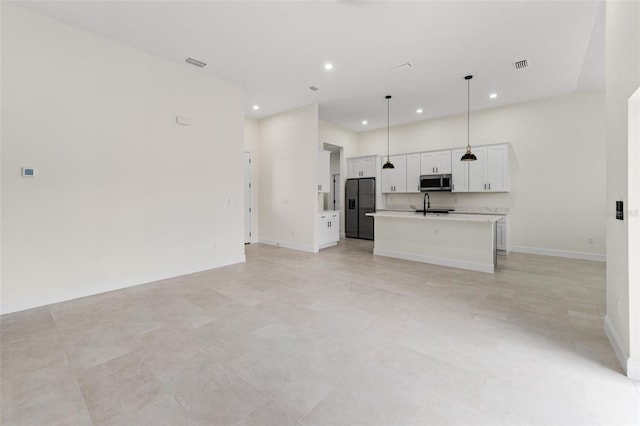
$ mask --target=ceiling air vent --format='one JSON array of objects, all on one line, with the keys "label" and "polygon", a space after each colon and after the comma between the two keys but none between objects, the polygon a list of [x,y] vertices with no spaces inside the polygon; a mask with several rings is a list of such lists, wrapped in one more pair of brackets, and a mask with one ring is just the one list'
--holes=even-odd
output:
[{"label": "ceiling air vent", "polygon": [[318,87],[314,86],[309,86],[309,89],[313,91],[318,91],[319,89]]},{"label": "ceiling air vent", "polygon": [[514,70],[519,70],[523,69],[528,68],[528,62],[526,59],[524,60],[517,61],[513,63]]},{"label": "ceiling air vent", "polygon": [[390,70],[393,72],[401,71],[410,70],[412,67],[411,63],[408,62],[394,67]]},{"label": "ceiling air vent", "polygon": [[205,63],[189,57],[187,57],[186,59],[185,57],[185,62],[198,67],[203,68],[208,64]]}]

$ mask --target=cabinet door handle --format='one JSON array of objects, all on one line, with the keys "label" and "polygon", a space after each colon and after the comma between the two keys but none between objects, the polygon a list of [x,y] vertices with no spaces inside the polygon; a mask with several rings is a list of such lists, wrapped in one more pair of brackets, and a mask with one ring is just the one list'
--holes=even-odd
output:
[{"label": "cabinet door handle", "polygon": [[491,185],[489,182],[488,187],[489,191],[491,189]]},{"label": "cabinet door handle", "polygon": [[484,185],[484,190],[488,189],[487,188],[487,187],[486,183],[482,185]]},{"label": "cabinet door handle", "polygon": [[438,167],[436,167],[436,174],[438,171]]}]

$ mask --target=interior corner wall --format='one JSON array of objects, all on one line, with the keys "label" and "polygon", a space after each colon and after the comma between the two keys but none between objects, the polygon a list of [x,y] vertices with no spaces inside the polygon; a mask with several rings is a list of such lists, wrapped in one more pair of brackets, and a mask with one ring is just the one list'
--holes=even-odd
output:
[{"label": "interior corner wall", "polygon": [[260,242],[295,249],[312,252],[317,251],[316,227],[318,199],[317,185],[318,175],[318,104],[313,104],[259,120],[258,179],[260,183],[259,198],[260,213],[259,218]]},{"label": "interior corner wall", "polygon": [[[628,281],[631,264],[637,264],[637,253],[629,253],[629,213],[640,206],[629,206],[629,144],[639,143],[628,139],[628,100],[640,86],[640,3],[636,1],[606,1],[606,73],[607,185],[606,202],[608,214],[606,220],[607,242],[607,312],[606,323],[610,339],[623,366],[629,375],[629,365],[636,365],[635,378],[640,380],[640,332],[638,324],[631,324],[630,310],[640,309],[636,300],[630,300],[630,288],[640,283]],[[625,205],[625,220],[616,220],[615,215],[615,201],[623,201]]]},{"label": "interior corner wall", "polygon": [[[509,238],[512,250],[537,252],[603,260],[605,251],[604,203],[605,199],[605,142],[604,95],[600,93],[578,93],[473,112],[471,116],[471,146],[510,142],[510,175],[511,193],[432,193],[431,204],[455,207],[497,208],[506,209],[510,212]],[[390,128],[390,154],[465,147],[467,139],[466,113]],[[387,153],[386,128],[379,130],[359,133],[359,155]],[[403,208],[422,205],[422,194],[394,194],[387,197],[387,206]]]},{"label": "interior corner wall", "polygon": [[244,151],[251,153],[252,164],[252,168],[251,215],[251,243],[257,243],[259,240],[259,192],[260,188],[259,173],[260,160],[258,155],[259,139],[259,135],[258,120],[253,118],[245,118],[244,133]]},{"label": "interior corner wall", "polygon": [[[244,261],[243,207],[243,140],[244,96],[241,88],[215,78],[185,64],[171,62],[34,13],[7,2],[1,2],[1,57],[2,245],[1,310],[5,313]],[[36,177],[21,177],[21,167],[35,167]],[[176,116],[188,117],[189,126],[176,125]]]},{"label": "interior corner wall", "polygon": [[338,195],[341,197],[340,208],[340,235],[344,236],[345,232],[344,190],[347,177],[347,166],[346,159],[352,157],[357,156],[358,148],[358,137],[356,132],[349,130],[325,121],[319,120],[319,137],[320,143],[327,143],[342,147],[342,152],[340,168],[340,182],[341,194]]}]

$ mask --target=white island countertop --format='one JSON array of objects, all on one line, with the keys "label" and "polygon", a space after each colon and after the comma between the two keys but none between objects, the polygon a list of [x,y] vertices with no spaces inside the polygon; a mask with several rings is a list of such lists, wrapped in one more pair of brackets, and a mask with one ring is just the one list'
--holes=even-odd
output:
[{"label": "white island countertop", "polygon": [[413,219],[416,220],[429,220],[452,221],[477,222],[495,222],[500,220],[504,217],[501,215],[456,213],[428,213],[425,215],[422,213],[403,211],[378,211],[374,213],[367,213],[366,215],[371,217]]},{"label": "white island countertop", "polygon": [[366,215],[374,218],[374,254],[377,255],[478,271],[493,273],[496,265],[496,223],[505,216],[502,215],[441,213],[424,213],[392,211],[378,211]]}]

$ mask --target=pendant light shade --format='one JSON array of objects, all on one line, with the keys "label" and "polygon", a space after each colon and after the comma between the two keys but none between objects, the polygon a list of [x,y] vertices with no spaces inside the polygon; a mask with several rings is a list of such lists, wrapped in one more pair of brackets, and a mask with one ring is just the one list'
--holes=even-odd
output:
[{"label": "pendant light shade", "polygon": [[471,152],[470,141],[470,130],[469,132],[470,126],[470,81],[473,77],[472,75],[468,75],[464,77],[468,84],[468,102],[467,125],[467,131],[468,135],[467,140],[467,146],[465,154],[461,157],[461,161],[476,161],[477,157]]},{"label": "pendant light shade", "polygon": [[387,162],[381,167],[384,169],[395,169],[394,165],[390,162],[389,152],[389,138],[390,126],[389,117],[390,103],[391,95],[388,95],[384,98],[387,99],[387,133],[388,151]]}]

